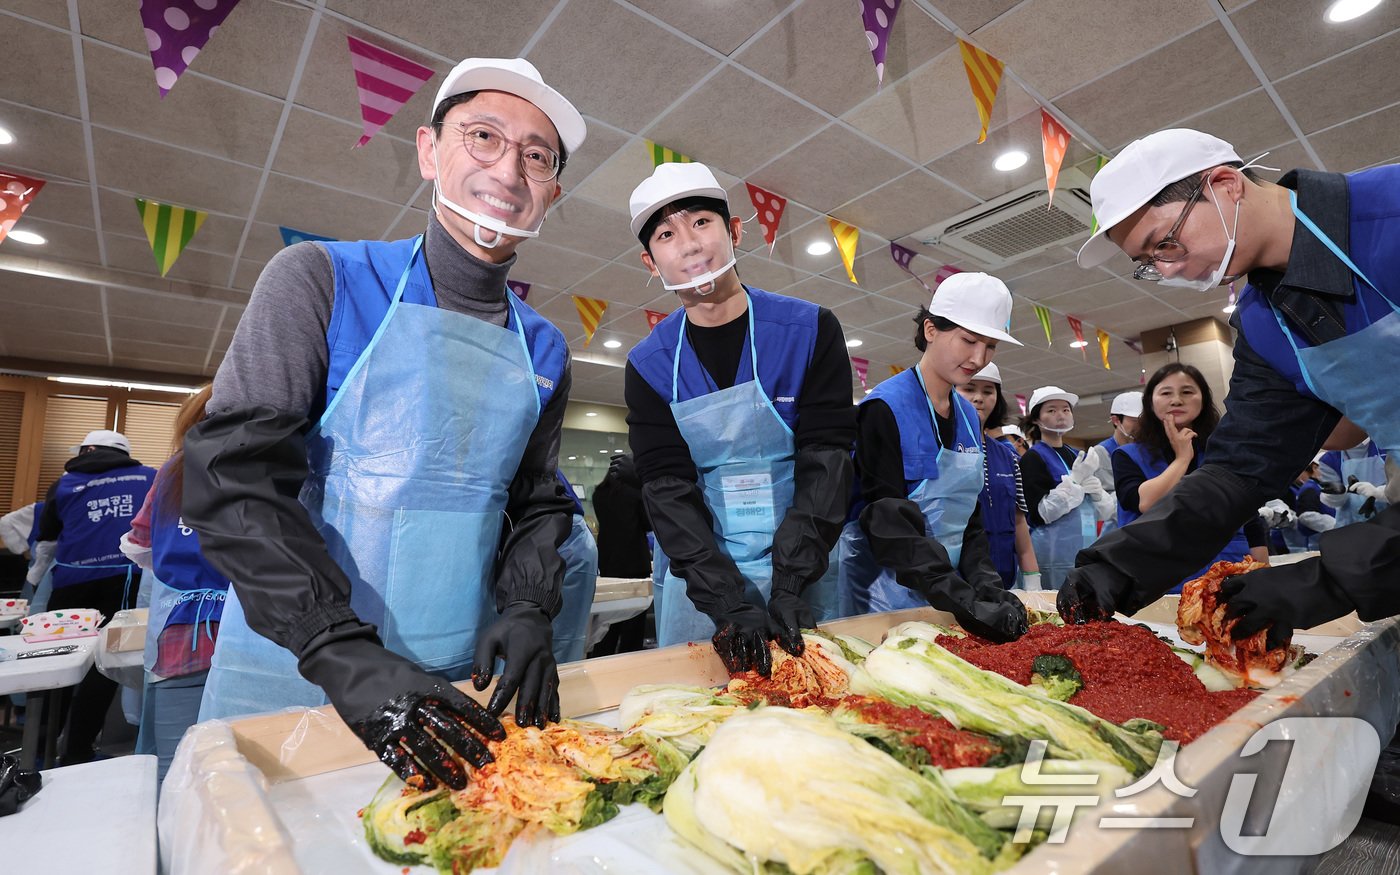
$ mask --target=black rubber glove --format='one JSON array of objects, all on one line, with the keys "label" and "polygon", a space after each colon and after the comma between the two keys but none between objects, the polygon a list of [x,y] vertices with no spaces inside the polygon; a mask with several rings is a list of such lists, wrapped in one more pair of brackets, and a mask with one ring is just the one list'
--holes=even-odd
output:
[{"label": "black rubber glove", "polygon": [[954,577],[952,582],[946,582],[926,596],[933,607],[951,612],[965,630],[980,637],[999,643],[1015,640],[1025,634],[1029,627],[1029,621],[1024,604],[1013,594],[1000,586],[974,586]]},{"label": "black rubber glove", "polygon": [[1057,594],[1056,605],[1061,618],[1072,624],[1108,620],[1120,609],[1132,614],[1133,610],[1120,607],[1133,598],[1134,581],[1110,565],[1099,563],[1071,569]]},{"label": "black rubber glove", "polygon": [[18,760],[15,756],[6,755],[0,758],[0,817],[16,813],[22,804],[39,792],[42,786],[42,775],[36,771],[21,771]]},{"label": "black rubber glove", "polygon": [[484,690],[492,679],[496,659],[503,659],[504,666],[500,679],[488,705],[488,711],[495,716],[501,714],[514,696],[516,700],[515,717],[518,725],[543,728],[547,722],[560,720],[557,665],[552,652],[552,632],[550,619],[542,607],[532,602],[519,601],[510,604],[499,619],[479,637],[472,672],[473,683],[477,690]]},{"label": "black rubber glove", "polygon": [[304,677],[321,686],[344,721],[376,756],[402,779],[423,789],[432,789],[440,780],[456,791],[467,787],[467,775],[458,758],[478,768],[493,760],[483,739],[504,740],[505,732],[498,720],[444,679],[426,673],[420,667],[369,638],[362,637],[333,641],[317,648],[302,659],[299,667]]},{"label": "black rubber glove", "polygon": [[1227,605],[1226,619],[1239,619],[1230,632],[1233,639],[1246,638],[1267,627],[1266,645],[1271,649],[1288,644],[1295,629],[1316,626],[1352,612],[1356,608],[1342,592],[1327,582],[1320,558],[1311,558],[1302,562],[1262,569],[1230,577],[1222,582],[1218,598]]},{"label": "black rubber glove", "polygon": [[711,618],[715,623],[717,630],[712,638],[713,646],[730,674],[754,669],[763,677],[771,676],[771,656],[768,644],[771,634],[769,618],[761,608],[745,601],[738,606]]},{"label": "black rubber glove", "polygon": [[815,628],[816,623],[809,605],[802,600],[799,594],[788,590],[775,588],[771,594],[768,603],[770,634],[785,651],[795,657],[803,655],[805,644],[800,630]]}]

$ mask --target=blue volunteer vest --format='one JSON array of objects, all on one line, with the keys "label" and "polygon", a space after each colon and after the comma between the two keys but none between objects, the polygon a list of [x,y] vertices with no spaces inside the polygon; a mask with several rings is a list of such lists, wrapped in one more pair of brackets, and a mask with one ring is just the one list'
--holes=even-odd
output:
[{"label": "blue volunteer vest", "polygon": [[978,500],[993,562],[1006,587],[1013,587],[1016,581],[1017,564],[1015,547],[1016,495],[1016,472],[1018,456],[1014,448],[999,440],[984,440],[987,457],[986,481]]},{"label": "blue volunteer vest", "polygon": [[227,591],[230,584],[228,578],[206,561],[200,549],[199,536],[192,528],[184,524],[178,506],[171,507],[166,495],[166,477],[158,478],[152,497],[150,525],[153,571],[166,589],[174,591],[173,603],[167,608],[153,606],[152,613],[160,611],[164,618],[162,626],[208,622],[219,622],[225,600],[219,596]]},{"label": "blue volunteer vest", "polygon": [[131,528],[131,521],[141,507],[155,474],[155,470],[134,461],[131,465],[96,473],[66,472],[60,480],[54,498],[64,527],[56,548],[53,572],[55,589],[129,572],[135,566],[119,551],[120,538]]}]

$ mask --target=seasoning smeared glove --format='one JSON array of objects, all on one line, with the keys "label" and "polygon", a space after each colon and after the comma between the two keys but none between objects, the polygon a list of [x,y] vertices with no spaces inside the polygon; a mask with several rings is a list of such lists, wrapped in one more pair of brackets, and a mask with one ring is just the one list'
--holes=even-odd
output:
[{"label": "seasoning smeared glove", "polygon": [[800,629],[815,628],[816,623],[809,605],[802,600],[799,594],[788,590],[782,590],[775,587],[769,599],[768,608],[770,619],[770,630],[774,638],[783,649],[794,657],[799,657],[803,654],[805,645]]},{"label": "seasoning smeared glove", "polygon": [[1266,645],[1271,649],[1286,645],[1295,629],[1312,627],[1346,615],[1355,609],[1349,599],[1328,581],[1320,558],[1314,557],[1297,563],[1261,569],[1228,578],[1221,583],[1218,599],[1227,604],[1226,619],[1239,619],[1231,630],[1231,637],[1236,640],[1246,638],[1267,627]]},{"label": "seasoning smeared glove", "polygon": [[477,690],[484,690],[491,680],[496,659],[504,659],[504,669],[487,709],[493,716],[502,713],[512,697],[516,696],[515,718],[518,725],[543,728],[547,723],[560,720],[557,664],[552,652],[552,631],[550,619],[542,607],[532,602],[518,601],[510,604],[500,618],[479,636],[472,673],[473,683]]},{"label": "seasoning smeared glove", "polygon": [[770,620],[762,608],[745,601],[739,605],[712,617],[717,629],[712,638],[713,647],[731,674],[755,669],[761,676],[768,677],[771,673],[771,656],[768,644],[771,635]]}]

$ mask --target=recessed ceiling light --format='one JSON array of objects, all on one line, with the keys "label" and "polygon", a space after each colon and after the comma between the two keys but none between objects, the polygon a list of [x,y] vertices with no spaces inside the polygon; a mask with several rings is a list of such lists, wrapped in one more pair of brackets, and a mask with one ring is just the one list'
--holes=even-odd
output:
[{"label": "recessed ceiling light", "polygon": [[566,458],[568,459],[566,460],[573,461],[577,460],[577,456],[570,456]]},{"label": "recessed ceiling light", "polygon": [[4,127],[0,127],[0,145],[7,145],[12,144],[15,140],[14,134]]},{"label": "recessed ceiling light", "polygon": [[1360,17],[1376,8],[1382,0],[1337,0],[1326,10],[1325,19],[1331,23],[1344,23]]},{"label": "recessed ceiling light", "polygon": [[604,342],[603,346],[609,349],[616,349],[622,347],[622,342],[614,339],[611,339]]},{"label": "recessed ceiling light", "polygon": [[1082,348],[1088,345],[1087,341],[1077,340],[1070,343],[1069,346],[1072,348]]},{"label": "recessed ceiling light", "polygon": [[831,252],[833,247],[831,243],[824,240],[819,240],[809,244],[806,248],[807,253],[814,256],[819,256],[827,254]]},{"label": "recessed ceiling light", "polygon": [[595,411],[587,411],[584,415],[588,417],[595,417],[599,414]]},{"label": "recessed ceiling light", "polygon": [[863,345],[863,341],[857,338],[853,338],[846,341],[846,346],[849,348],[857,348]]},{"label": "recessed ceiling light", "polygon": [[623,450],[619,448],[620,449],[614,449],[612,452],[614,455],[623,453]]},{"label": "recessed ceiling light", "polygon": [[1026,152],[1019,150],[1012,150],[999,155],[994,162],[994,168],[999,171],[1006,172],[1012,171],[1018,169],[1026,164],[1028,160],[1028,156]]},{"label": "recessed ceiling light", "polygon": [[609,453],[609,449],[600,449],[599,452],[601,454],[605,454]]},{"label": "recessed ceiling light", "polygon": [[7,236],[7,238],[26,245],[41,245],[47,243],[46,238],[34,232],[23,230],[11,230]]}]

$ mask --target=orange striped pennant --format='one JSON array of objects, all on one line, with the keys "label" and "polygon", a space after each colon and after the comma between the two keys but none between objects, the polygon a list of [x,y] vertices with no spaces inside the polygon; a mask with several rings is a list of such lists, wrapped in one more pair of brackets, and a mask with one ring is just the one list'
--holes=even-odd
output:
[{"label": "orange striped pennant", "polygon": [[959,46],[971,89],[981,122],[981,131],[977,141],[979,144],[985,141],[990,121],[990,115],[997,96],[1004,68],[1004,64],[993,56],[960,39]]},{"label": "orange striped pennant", "polygon": [[586,333],[585,347],[587,347],[599,326],[603,315],[608,305],[608,301],[573,295],[572,298]]},{"label": "orange striped pennant", "polygon": [[852,283],[859,285],[853,270],[853,262],[860,229],[829,217],[828,221],[839,250],[843,264]]}]

